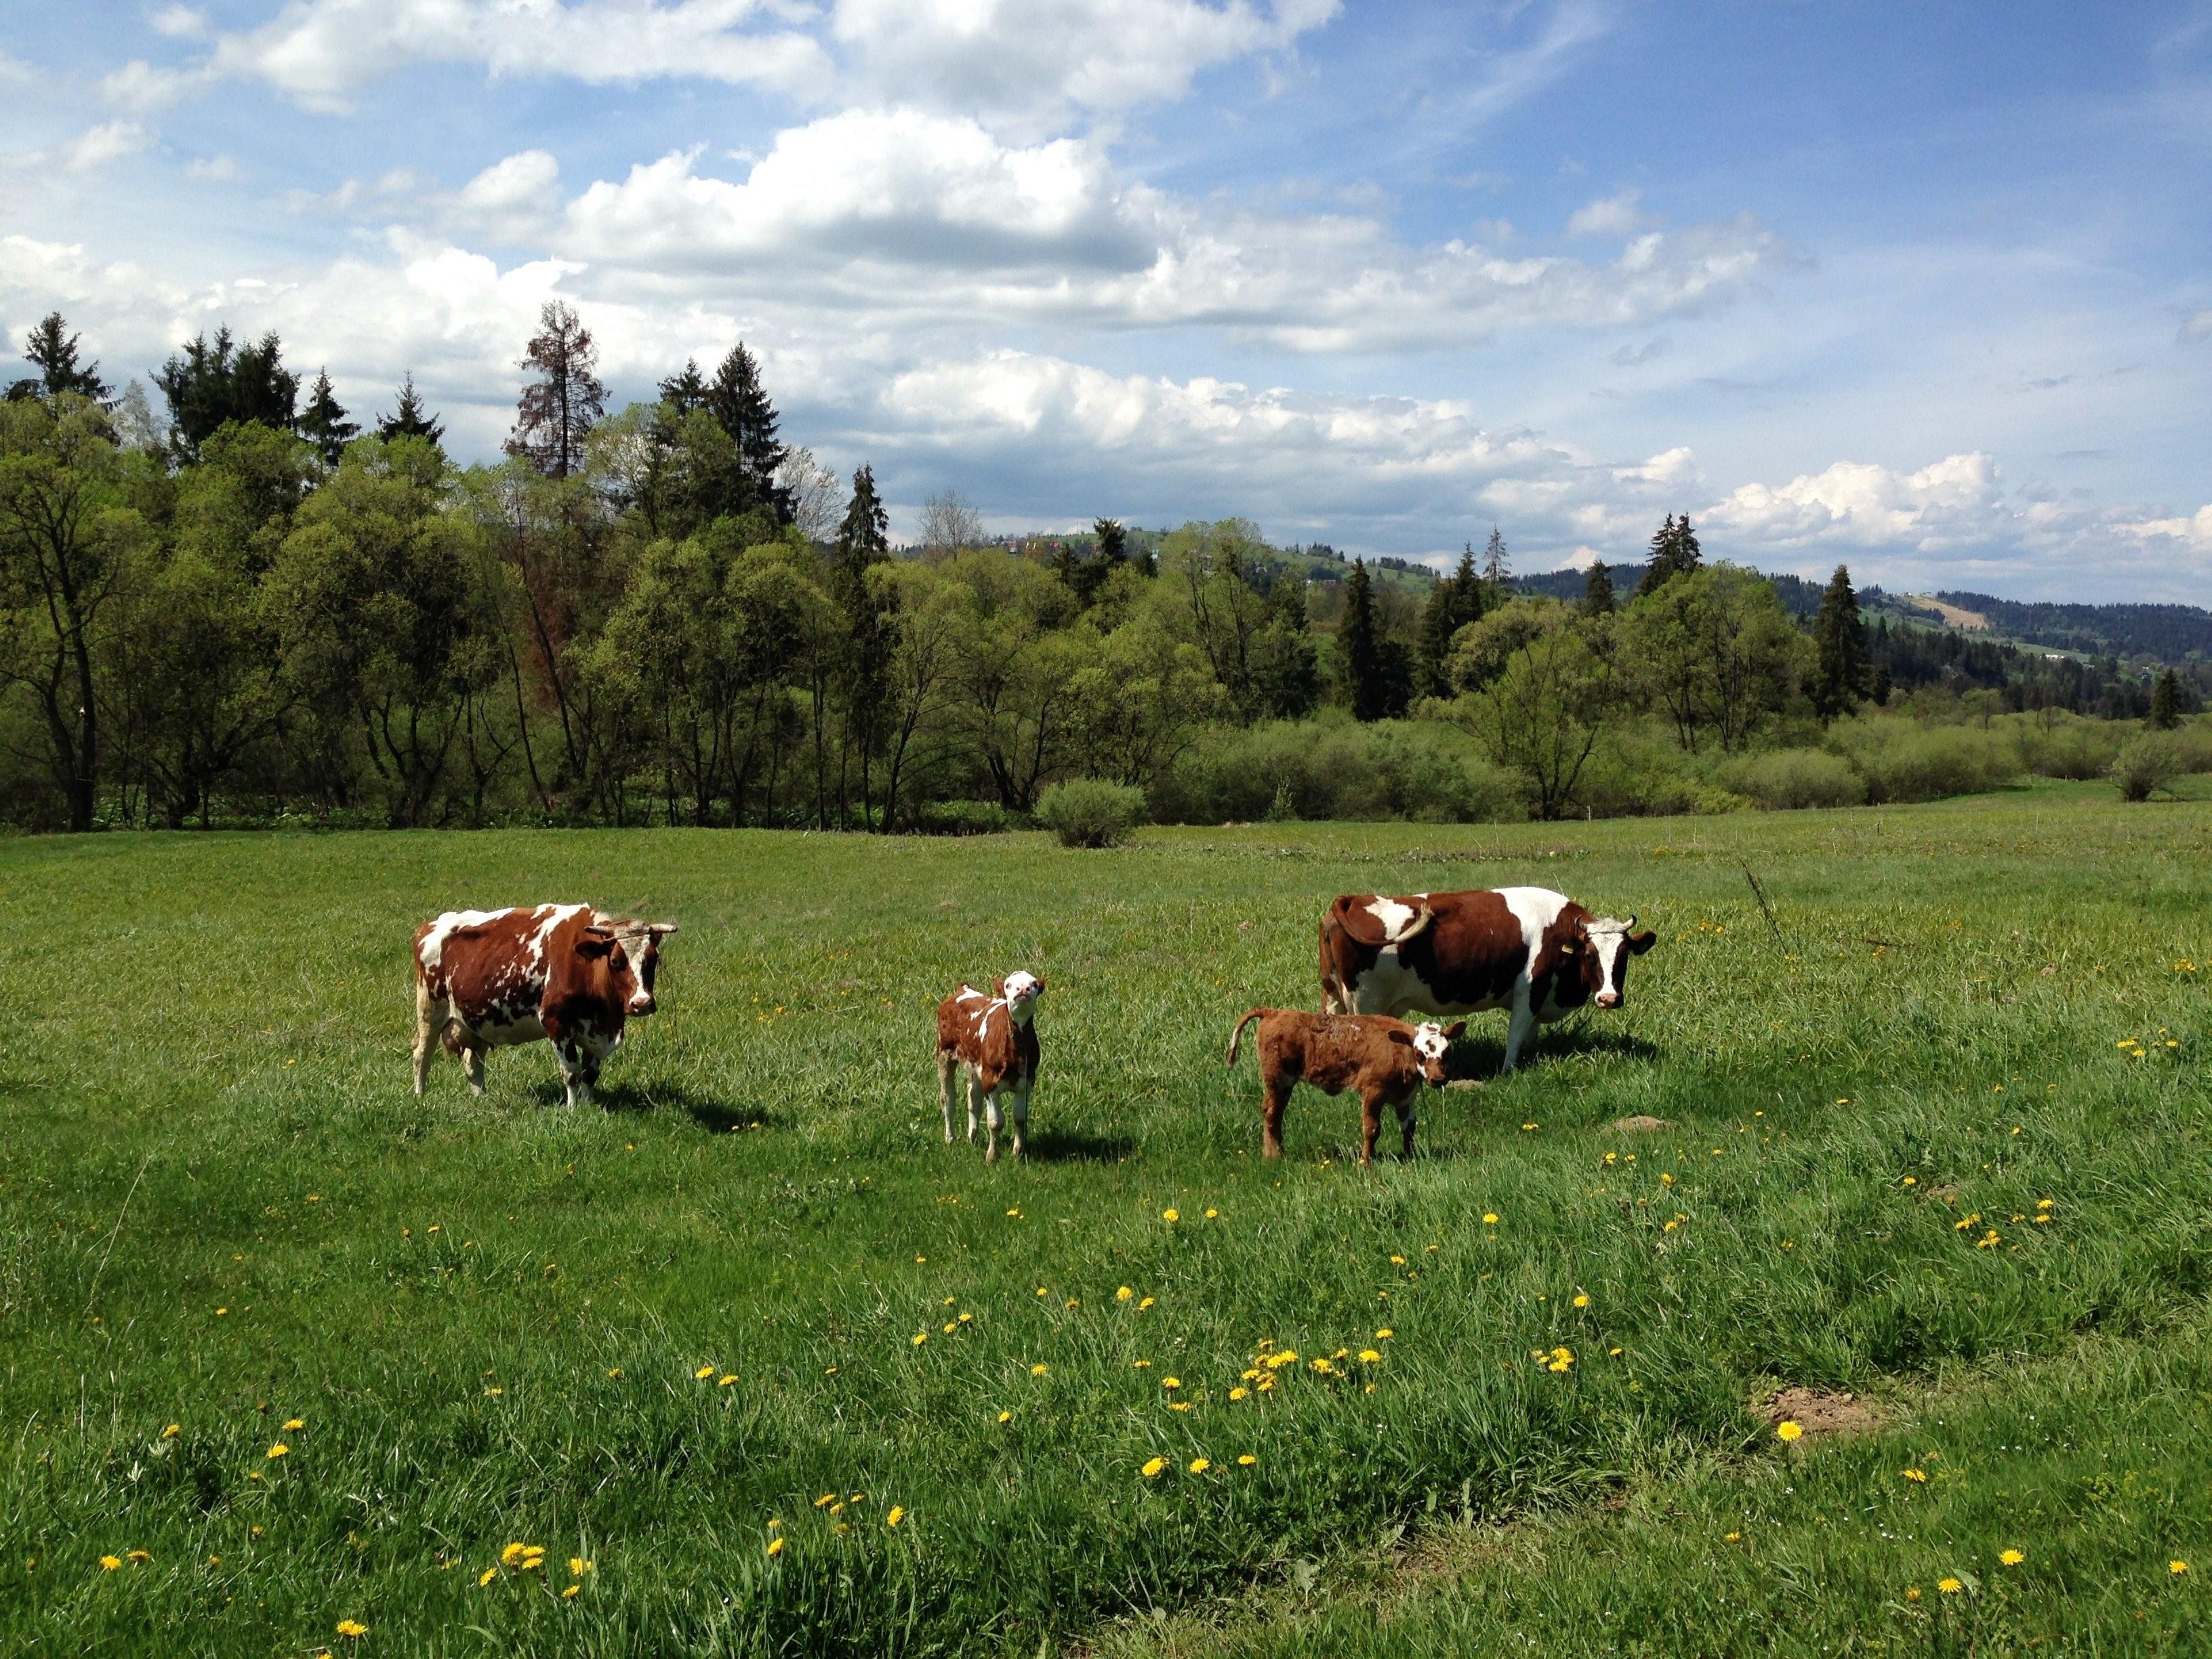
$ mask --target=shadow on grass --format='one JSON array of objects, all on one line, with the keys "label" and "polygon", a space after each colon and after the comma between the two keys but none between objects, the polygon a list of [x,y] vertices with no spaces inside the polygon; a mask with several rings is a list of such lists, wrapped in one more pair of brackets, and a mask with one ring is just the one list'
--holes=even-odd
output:
[{"label": "shadow on grass", "polygon": [[[645,1115],[678,1110],[709,1133],[727,1133],[741,1127],[774,1128],[782,1127],[783,1120],[771,1110],[699,1094],[679,1083],[603,1082],[593,1091],[593,1107],[610,1114]],[[532,1092],[539,1104],[559,1109],[566,1097],[558,1079],[538,1085]]]},{"label": "shadow on grass", "polygon": [[[1524,1069],[1563,1058],[1588,1056],[1651,1061],[1659,1056],[1656,1046],[1644,1038],[1598,1024],[1579,1023],[1565,1027],[1540,1030],[1523,1044],[1519,1065]],[[1453,1045],[1447,1057],[1447,1074],[1452,1080],[1472,1079],[1487,1083],[1498,1077],[1505,1050],[1503,1036],[1495,1040],[1465,1036]]]},{"label": "shadow on grass", "polygon": [[1078,1129],[1039,1129],[1028,1138],[1024,1156],[1039,1161],[1073,1163],[1115,1163],[1129,1156],[1136,1149],[1133,1139],[1118,1134],[1100,1135]]}]

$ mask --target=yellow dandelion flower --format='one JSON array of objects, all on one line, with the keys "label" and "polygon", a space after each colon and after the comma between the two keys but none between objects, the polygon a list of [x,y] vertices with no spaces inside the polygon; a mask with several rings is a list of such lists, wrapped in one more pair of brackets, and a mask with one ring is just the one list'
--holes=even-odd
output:
[{"label": "yellow dandelion flower", "polygon": [[1155,1298],[1147,1295],[1139,1302],[1138,1307],[1140,1311],[1148,1310],[1155,1304]]},{"label": "yellow dandelion flower", "polygon": [[1188,1413],[1193,1409],[1193,1404],[1188,1401],[1170,1401],[1169,1409],[1179,1413]]},{"label": "yellow dandelion flower", "polygon": [[1162,1212],[1163,1219],[1171,1224],[1180,1221],[1180,1214],[1177,1209],[1170,1207]]},{"label": "yellow dandelion flower", "polygon": [[1147,1480],[1158,1477],[1166,1468],[1166,1462],[1164,1457],[1154,1456],[1143,1465],[1141,1472]]},{"label": "yellow dandelion flower", "polygon": [[2189,1570],[2189,1565],[2185,1560],[2176,1559],[2169,1561],[2168,1571],[2171,1575],[2177,1576],[2185,1574]]},{"label": "yellow dandelion flower", "polygon": [[1374,1334],[1376,1340],[1385,1340],[1392,1339],[1395,1335],[1395,1332],[1392,1328],[1386,1327],[1376,1329]]},{"label": "yellow dandelion flower", "polygon": [[2008,1548],[2001,1552],[1998,1558],[2002,1565],[2011,1566],[2021,1565],[2026,1559],[2024,1553],[2017,1548]]},{"label": "yellow dandelion flower", "polygon": [[578,1557],[569,1559],[568,1565],[571,1576],[579,1577],[595,1570],[595,1562],[590,1559]]},{"label": "yellow dandelion flower", "polygon": [[1227,1397],[1232,1401],[1237,1401],[1248,1398],[1249,1390],[1241,1385],[1231,1388]]},{"label": "yellow dandelion flower", "polygon": [[1802,1425],[1793,1420],[1785,1419],[1776,1425],[1776,1437],[1784,1442],[1793,1442],[1801,1437],[1803,1432]]},{"label": "yellow dandelion flower", "polygon": [[1218,1218],[1218,1209],[1210,1207],[1205,1211],[1205,1218],[1209,1219]]},{"label": "yellow dandelion flower", "polygon": [[1005,1424],[1012,1421],[1012,1413],[1008,1410],[1000,1413],[997,1420],[1000,1424]]},{"label": "yellow dandelion flower", "polygon": [[1133,1299],[1135,1293],[1133,1288],[1125,1285],[1119,1287],[1115,1293],[1115,1299],[1120,1302],[1127,1302]]},{"label": "yellow dandelion flower", "polygon": [[335,1627],[337,1635],[349,1638],[357,1638],[368,1633],[369,1627],[364,1623],[350,1618],[339,1620]]},{"label": "yellow dandelion flower", "polygon": [[498,1570],[495,1566],[486,1569],[480,1576],[477,1581],[480,1588],[489,1585],[497,1576]]},{"label": "yellow dandelion flower", "polygon": [[1080,1306],[1080,1299],[1071,1297],[1065,1302],[1065,1308],[1070,1310],[1075,1310]]},{"label": "yellow dandelion flower", "polygon": [[1587,1293],[1577,1293],[1571,1300],[1571,1305],[1577,1309],[1587,1309],[1591,1300]]},{"label": "yellow dandelion flower", "polygon": [[1048,1374],[1048,1366],[1043,1363],[1036,1363],[1030,1369],[1030,1375],[1040,1377]]},{"label": "yellow dandelion flower", "polygon": [[285,1421],[282,1427],[288,1431],[295,1431],[303,1429],[306,1425],[304,1419],[295,1417]]},{"label": "yellow dandelion flower", "polygon": [[919,1346],[926,1343],[928,1339],[928,1332],[917,1332],[911,1339],[911,1346]]},{"label": "yellow dandelion flower", "polygon": [[695,1379],[704,1380],[715,1375],[717,1370],[711,1364],[700,1366],[695,1372]]},{"label": "yellow dandelion flower", "polygon": [[907,1513],[902,1505],[893,1505],[886,1514],[885,1522],[887,1528],[895,1528],[901,1524]]},{"label": "yellow dandelion flower", "polygon": [[105,1554],[100,1558],[100,1565],[104,1571],[112,1571],[120,1569],[124,1564],[121,1558],[110,1554]]},{"label": "yellow dandelion flower", "polygon": [[532,1547],[520,1542],[511,1542],[505,1546],[501,1553],[501,1561],[503,1565],[513,1566],[529,1553]]},{"label": "yellow dandelion flower", "polygon": [[580,1595],[581,1587],[580,1583],[571,1583],[561,1591],[562,1599],[573,1599]]},{"label": "yellow dandelion flower", "polygon": [[780,1535],[770,1540],[765,1547],[765,1554],[771,1558],[779,1555],[785,1547],[785,1539]]},{"label": "yellow dandelion flower", "polygon": [[1193,1458],[1188,1467],[1189,1473],[1194,1475],[1205,1473],[1212,1467],[1209,1460],[1203,1456]]},{"label": "yellow dandelion flower", "polygon": [[1905,1590],[1905,1600],[1910,1603],[1918,1603],[1922,1599],[1922,1593],[1917,1586],[1911,1586]]},{"label": "yellow dandelion flower", "polygon": [[173,1423],[165,1426],[161,1432],[161,1438],[166,1440],[176,1438],[180,1435],[181,1431],[179,1424]]},{"label": "yellow dandelion flower", "polygon": [[1947,1576],[1938,1581],[1937,1588],[1941,1593],[1948,1595],[1959,1593],[1963,1588],[1961,1581],[1958,1577]]},{"label": "yellow dandelion flower", "polygon": [[1495,1212],[1486,1212],[1482,1218],[1484,1224],[1490,1225],[1498,1224],[1499,1218]]},{"label": "yellow dandelion flower", "polygon": [[268,1449],[264,1456],[270,1460],[279,1459],[289,1455],[289,1447],[282,1442],[272,1444]]},{"label": "yellow dandelion flower", "polygon": [[1258,1461],[1255,1454],[1247,1453],[1238,1455],[1237,1462],[1239,1466],[1248,1468],[1255,1465]]},{"label": "yellow dandelion flower", "polygon": [[1361,1350],[1358,1357],[1361,1363],[1370,1364],[1378,1363],[1383,1356],[1376,1350],[1370,1347]]},{"label": "yellow dandelion flower", "polygon": [[1036,1295],[1042,1297],[1049,1294],[1047,1287],[1040,1285],[1036,1288]]},{"label": "yellow dandelion flower", "polygon": [[621,1377],[623,1374],[621,1367],[609,1368],[606,1374],[610,1379]]},{"label": "yellow dandelion flower", "polygon": [[1929,1478],[1924,1470],[1916,1468],[1909,1468],[1903,1471],[1904,1478],[1918,1484],[1925,1484]]},{"label": "yellow dandelion flower", "polygon": [[1165,1389],[1172,1390],[1181,1387],[1180,1378],[1170,1376],[1162,1379],[1162,1387]]},{"label": "yellow dandelion flower", "polygon": [[1391,1264],[1398,1266],[1405,1266],[1407,1259],[1401,1255],[1393,1254],[1389,1258]]},{"label": "yellow dandelion flower", "polygon": [[821,1510],[836,1502],[836,1495],[834,1492],[821,1495],[813,1502],[813,1507]]}]

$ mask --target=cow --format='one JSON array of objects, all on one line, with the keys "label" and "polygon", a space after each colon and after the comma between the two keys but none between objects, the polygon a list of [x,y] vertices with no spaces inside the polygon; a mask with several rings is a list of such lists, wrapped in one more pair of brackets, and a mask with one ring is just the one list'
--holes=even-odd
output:
[{"label": "cow", "polygon": [[1319,926],[1322,1009],[1328,1012],[1468,1014],[1508,1006],[1511,1011],[1501,1073],[1512,1073],[1532,1030],[1589,1004],[1607,1010],[1622,1006],[1628,957],[1650,950],[1656,935],[1637,928],[1637,918],[1599,916],[1559,892],[1532,886],[1486,890],[1403,896],[1345,895],[1334,900]]},{"label": "cow", "polygon": [[1444,1060],[1449,1044],[1463,1031],[1464,1021],[1443,1027],[1431,1021],[1416,1026],[1397,1018],[1375,1015],[1313,1013],[1300,1010],[1255,1008],[1246,1012],[1233,1031],[1225,1064],[1235,1066],[1244,1028],[1255,1019],[1261,1021],[1255,1045],[1263,1086],[1263,1158],[1282,1158],[1281,1127],[1285,1109],[1297,1082],[1304,1080],[1332,1097],[1351,1088],[1362,1100],[1362,1166],[1371,1164],[1384,1104],[1395,1109],[1401,1131],[1403,1156],[1412,1157],[1415,1133],[1415,1097],[1423,1085],[1441,1088],[1446,1080]]},{"label": "cow", "polygon": [[659,943],[678,924],[611,916],[583,904],[546,904],[530,908],[447,912],[418,928],[415,935],[417,1026],[413,1052],[415,1094],[422,1097],[437,1042],[462,1061],[473,1093],[483,1095],[486,1050],[544,1039],[552,1042],[563,1077],[568,1105],[588,1104],[603,1062],[622,1039],[627,1018],[651,1015]]},{"label": "cow", "polygon": [[952,1081],[956,1070],[965,1070],[968,1139],[972,1146],[976,1133],[979,1103],[986,1109],[988,1127],[987,1164],[998,1160],[1003,1099],[1011,1105],[1013,1156],[1024,1156],[1030,1098],[1036,1079],[1041,1053],[1033,1018],[1036,1002],[1046,987],[1043,979],[1022,969],[994,981],[988,994],[964,983],[940,1004],[938,1013],[937,1058],[945,1141],[953,1143]]}]

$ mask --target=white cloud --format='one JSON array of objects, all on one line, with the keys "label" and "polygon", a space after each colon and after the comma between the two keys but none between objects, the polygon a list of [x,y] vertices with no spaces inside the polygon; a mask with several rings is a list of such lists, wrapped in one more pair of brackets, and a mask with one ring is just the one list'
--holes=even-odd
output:
[{"label": "white cloud", "polygon": [[878,100],[974,113],[1034,132],[1049,130],[1074,111],[1115,112],[1150,101],[1179,100],[1202,70],[1257,53],[1282,52],[1338,13],[1340,0],[1231,0],[1218,6],[1190,0],[836,0],[830,33],[854,60],[863,81]]},{"label": "white cloud", "polygon": [[453,223],[480,237],[503,243],[514,243],[543,234],[559,213],[558,165],[555,156],[542,149],[533,149],[510,155],[480,172],[447,202],[445,217]]},{"label": "white cloud", "polygon": [[[257,30],[221,37],[212,62],[217,72],[262,79],[311,109],[343,112],[354,89],[412,63],[479,64],[493,76],[562,76],[595,84],[669,77],[695,78],[788,91],[824,88],[830,78],[826,56],[812,38],[778,24],[787,8],[761,0],[679,0],[663,5],[647,0],[292,0],[276,17]],[[744,27],[766,18],[772,26],[757,32]]]},{"label": "white cloud", "polygon": [[63,166],[73,172],[89,172],[144,149],[152,141],[152,136],[141,124],[128,120],[118,120],[95,125],[60,148],[59,155]]},{"label": "white cloud", "polygon": [[1571,215],[1565,228],[1570,237],[1631,237],[1655,222],[1638,206],[1641,193],[1633,188],[1623,190],[1612,197],[1592,201]]},{"label": "white cloud", "polygon": [[182,4],[170,4],[149,15],[149,22],[157,33],[170,39],[197,39],[208,33],[208,21],[204,13],[191,7]]},{"label": "white cloud", "polygon": [[21,60],[12,58],[5,51],[0,51],[0,84],[14,82],[28,82],[34,78],[31,67]]},{"label": "white cloud", "polygon": [[1618,479],[1669,487],[1696,481],[1703,477],[1689,447],[1676,447],[1653,456],[1638,466],[1614,469],[1613,476]]},{"label": "white cloud", "polygon": [[1987,453],[1959,453],[1908,474],[1872,463],[1838,462],[1817,475],[1802,475],[1780,487],[1753,483],[1741,487],[1706,514],[1716,527],[1753,535],[1768,544],[1791,546],[1835,543],[1863,546],[1899,545],[1925,552],[1986,539],[2004,528],[2012,515],[2004,505],[1996,464]]},{"label": "white cloud", "polygon": [[140,114],[152,114],[166,109],[186,94],[205,85],[210,76],[202,70],[184,70],[152,65],[143,59],[134,59],[101,79],[101,95],[111,105]]},{"label": "white cloud", "polygon": [[219,154],[211,157],[194,158],[187,162],[187,175],[198,179],[216,182],[233,182],[243,179],[246,175],[245,169],[228,154]]},{"label": "white cloud", "polygon": [[2178,543],[2196,552],[2212,556],[2212,504],[2207,504],[2188,517],[2172,517],[2151,520],[2124,526],[2124,532],[2139,543],[2166,542]]}]

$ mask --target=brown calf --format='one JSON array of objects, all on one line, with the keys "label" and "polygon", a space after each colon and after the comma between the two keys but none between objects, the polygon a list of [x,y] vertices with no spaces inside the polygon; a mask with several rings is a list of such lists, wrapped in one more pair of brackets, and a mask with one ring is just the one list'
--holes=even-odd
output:
[{"label": "brown calf", "polygon": [[984,1105],[988,1121],[987,1162],[995,1162],[1002,1123],[1001,1098],[1010,1101],[1012,1126],[1012,1153],[1018,1158],[1024,1154],[1029,1103],[1039,1066],[1039,1046],[1032,1019],[1035,1002],[1044,988],[1044,980],[1023,970],[994,981],[989,995],[965,984],[941,1003],[938,1015],[937,1058],[945,1143],[953,1143],[952,1080],[956,1068],[966,1070],[967,1139],[975,1139],[979,1102]]},{"label": "brown calf", "polygon": [[1226,1063],[1235,1066],[1243,1029],[1255,1018],[1261,1021],[1255,1045],[1263,1086],[1263,1157],[1280,1158],[1283,1113],[1296,1084],[1302,1080],[1333,1096],[1352,1088],[1362,1101],[1363,1164],[1371,1164],[1384,1104],[1394,1107],[1401,1128],[1404,1156],[1413,1153],[1415,1127],[1414,1097],[1424,1083],[1439,1088],[1445,1083],[1444,1057],[1449,1044],[1464,1029],[1463,1020],[1444,1027],[1431,1022],[1416,1026],[1396,1018],[1378,1015],[1317,1014],[1301,1010],[1255,1008],[1244,1014],[1232,1035]]}]

